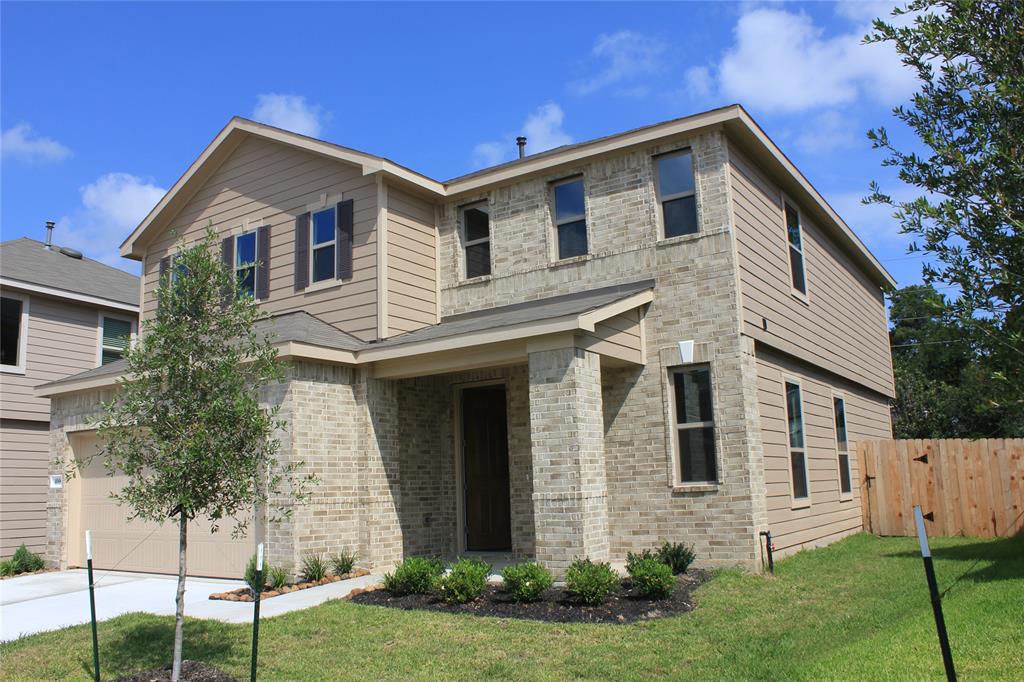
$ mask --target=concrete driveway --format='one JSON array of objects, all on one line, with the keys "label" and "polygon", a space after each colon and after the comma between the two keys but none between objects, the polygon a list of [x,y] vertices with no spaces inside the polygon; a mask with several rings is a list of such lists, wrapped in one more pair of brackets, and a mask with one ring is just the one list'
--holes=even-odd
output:
[{"label": "concrete driveway", "polygon": [[[4,579],[0,584],[0,641],[8,641],[22,636],[90,622],[87,571],[79,569]],[[173,615],[175,611],[176,576],[121,572],[95,571],[97,620],[102,621],[130,612],[145,612],[160,615]],[[253,608],[252,603],[209,600],[209,594],[242,587],[242,581],[189,577],[186,582],[185,615],[196,618],[209,618],[234,623],[251,621]],[[311,607],[331,599],[344,598],[354,589],[378,582],[378,576],[365,576],[274,597],[261,603],[261,618]]]}]

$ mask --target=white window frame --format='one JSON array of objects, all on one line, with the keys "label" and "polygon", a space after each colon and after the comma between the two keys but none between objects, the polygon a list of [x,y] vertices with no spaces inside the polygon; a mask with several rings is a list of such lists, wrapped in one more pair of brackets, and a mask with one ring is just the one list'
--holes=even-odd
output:
[{"label": "white window frame", "polygon": [[[786,261],[788,265],[787,277],[791,293],[796,298],[805,303],[809,303],[810,282],[808,276],[808,267],[806,251],[806,233],[803,227],[803,217],[799,206],[782,192],[781,196],[782,206],[782,221],[786,250]],[[801,267],[805,291],[801,291],[793,285],[793,262],[791,250],[795,248],[801,257]],[[800,247],[795,247],[789,239],[789,231],[786,210],[787,205],[796,213]]]},{"label": "white window frame", "polygon": [[[589,222],[587,215],[588,202],[586,192],[586,182],[582,173],[554,181],[549,183],[549,193],[551,205],[552,235],[552,259],[553,263],[571,262],[591,257],[592,245]],[[582,214],[558,221],[557,208],[556,188],[563,185],[571,184],[578,182],[582,184],[584,205]],[[584,231],[586,242],[586,251],[582,254],[571,256],[562,257],[560,252],[559,231],[561,225],[580,221],[584,221]]]},{"label": "white window frame", "polygon": [[[338,279],[337,265],[338,233],[338,213],[337,208],[336,204],[326,204],[310,211],[309,232],[309,285],[306,289],[328,286],[328,283],[336,283]],[[332,245],[335,247],[335,256],[332,262],[332,276],[321,280],[314,280],[315,251]],[[315,244],[315,216],[319,213],[333,211],[335,220],[334,220],[333,238],[329,241]]]},{"label": "white window frame", "polygon": [[[806,412],[803,383],[799,378],[791,376],[783,376],[783,398],[784,418],[787,441],[787,469],[790,485],[791,508],[795,509],[806,508],[812,506],[812,494],[810,483],[809,457],[807,451],[808,438]],[[788,384],[792,384],[798,387],[801,425],[801,431],[803,435],[803,447],[794,447],[790,440],[788,396]],[[795,480],[793,474],[792,457],[795,452],[799,452],[804,459],[804,477],[807,496],[799,498],[795,496]]]},{"label": "white window frame", "polygon": [[[257,293],[259,290],[258,283],[259,273],[258,260],[259,248],[259,229],[246,229],[241,232],[233,236],[233,271],[237,283],[239,271],[243,270],[249,267],[253,267],[253,300],[260,300]],[[251,265],[245,266],[239,266],[238,261],[238,240],[242,237],[250,234],[254,235],[254,260]]]},{"label": "white window frame", "polygon": [[[679,491],[693,491],[713,489],[722,483],[721,452],[718,439],[718,431],[715,425],[714,415],[715,411],[715,376],[711,362],[696,362],[691,364],[675,365],[666,368],[667,407],[668,413],[670,460],[672,464],[672,488]],[[707,368],[709,376],[712,404],[712,422],[694,422],[681,424],[676,421],[678,413],[675,398],[675,374],[699,368]],[[681,457],[679,446],[679,433],[680,429],[705,428],[712,427],[715,451],[715,478],[704,481],[683,481]]]},{"label": "white window frame", "polygon": [[110,318],[128,322],[130,323],[130,331],[129,348],[133,347],[137,339],[138,323],[137,318],[120,313],[116,313],[103,310],[97,310],[97,340],[96,367],[102,366],[102,360],[104,347],[103,342],[104,318]]},{"label": "white window frame", "polygon": [[[488,270],[486,274],[470,276],[468,272],[468,257],[467,252],[469,247],[485,243],[491,244],[491,221],[490,206],[488,200],[484,199],[459,206],[458,209],[460,234],[462,243],[462,272],[464,280],[474,280],[492,276],[493,270],[493,261],[489,255]],[[468,235],[465,212],[470,209],[477,208],[482,206],[487,207],[488,223],[488,232],[486,237],[470,240]]]},{"label": "white window frame", "polygon": [[[852,467],[852,460],[847,406],[845,394],[833,391],[831,395],[832,401],[833,430],[835,434],[837,459],[837,468],[839,496],[841,501],[848,501],[853,499],[853,491],[854,483]],[[836,422],[836,400],[843,402],[843,423],[846,434],[845,446],[839,440],[838,426]],[[842,489],[842,455],[846,455],[846,469],[850,484],[850,491],[845,493]]]},{"label": "white window frame", "polygon": [[[685,147],[680,149],[658,154],[652,156],[654,185],[655,196],[658,203],[659,231],[658,240],[670,240],[694,237],[701,233],[700,218],[696,200],[696,169],[693,164],[693,152],[692,147]],[[661,195],[659,161],[664,159],[689,153],[691,160],[691,167],[693,171],[694,189],[686,192],[679,192],[666,195]],[[695,197],[695,210],[697,214],[697,231],[691,234],[668,236],[664,212],[664,202],[685,198],[691,196]]]},{"label": "white window frame", "polygon": [[30,299],[27,295],[5,291],[1,291],[2,297],[21,301],[21,316],[19,332],[17,365],[0,365],[0,372],[14,374],[26,374],[28,335]]}]

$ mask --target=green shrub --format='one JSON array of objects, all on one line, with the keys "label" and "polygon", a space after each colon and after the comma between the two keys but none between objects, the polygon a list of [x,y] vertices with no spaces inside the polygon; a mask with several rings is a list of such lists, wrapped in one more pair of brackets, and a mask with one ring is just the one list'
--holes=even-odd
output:
[{"label": "green shrub", "polygon": [[651,599],[664,599],[670,596],[675,586],[675,577],[670,566],[654,557],[636,559],[628,569],[633,587],[642,595]]},{"label": "green shrub", "polygon": [[14,563],[11,559],[7,559],[0,562],[0,576],[7,577],[15,575],[15,567]]},{"label": "green shrub", "polygon": [[527,562],[519,564],[510,565],[501,572],[504,584],[504,591],[512,597],[516,602],[529,602],[536,601],[542,593],[551,587],[553,583],[553,578],[550,572],[540,564],[536,562]]},{"label": "green shrub", "polygon": [[273,590],[278,590],[287,584],[288,580],[288,573],[283,567],[271,567],[268,573],[268,578],[267,583]]},{"label": "green shrub", "polygon": [[611,568],[608,563],[596,563],[588,559],[578,559],[571,564],[566,574],[566,583],[568,591],[574,595],[581,603],[588,605],[596,605],[603,602],[619,584],[619,577]]},{"label": "green shrub", "polygon": [[[255,554],[248,559],[244,574],[244,579],[250,590],[254,593],[262,590],[257,584],[257,558]],[[268,577],[271,570],[270,566],[264,562],[263,575],[263,588],[269,583]]]},{"label": "green shrub", "polygon": [[355,554],[344,551],[331,557],[332,573],[337,576],[341,576],[352,572],[357,558]]},{"label": "green shrub", "polygon": [[648,550],[644,550],[638,553],[627,552],[626,569],[628,573],[632,574],[632,567],[638,562],[653,559],[661,562],[660,554],[656,551]]},{"label": "green shrub", "polygon": [[671,567],[673,574],[678,575],[684,573],[696,558],[696,554],[692,546],[681,543],[672,543],[666,542],[658,551],[658,558],[664,563]]},{"label": "green shrub", "polygon": [[10,559],[14,567],[14,573],[18,573],[31,572],[41,570],[44,566],[44,560],[38,555],[28,550],[24,543],[15,552]]},{"label": "green shrub", "polygon": [[487,579],[491,569],[490,565],[477,559],[460,559],[451,568],[449,572],[438,579],[436,584],[438,593],[446,602],[458,604],[466,603],[479,598],[487,584]]},{"label": "green shrub", "polygon": [[316,582],[322,580],[328,573],[328,566],[323,554],[315,553],[306,555],[302,560],[301,579],[307,582]]},{"label": "green shrub", "polygon": [[385,574],[383,580],[384,588],[396,595],[415,594],[426,594],[432,591],[436,582],[443,572],[443,565],[439,560],[425,557],[410,557],[399,563],[396,567],[394,573]]}]

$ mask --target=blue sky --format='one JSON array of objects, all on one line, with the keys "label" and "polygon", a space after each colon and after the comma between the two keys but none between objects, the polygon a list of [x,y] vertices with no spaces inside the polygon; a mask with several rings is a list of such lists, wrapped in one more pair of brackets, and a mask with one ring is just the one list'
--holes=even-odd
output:
[{"label": "blue sky", "polygon": [[117,246],[233,115],[247,116],[386,157],[441,180],[512,157],[516,134],[527,134],[532,152],[733,103],[742,103],[903,284],[919,281],[921,259],[905,255],[907,238],[898,234],[886,209],[859,205],[872,178],[897,196],[909,196],[864,137],[866,129],[882,124],[906,139],[889,110],[914,92],[914,81],[887,47],[859,45],[872,17],[889,12],[888,2],[827,3],[369,4],[315,3],[3,3],[0,7],[0,124],[2,128],[2,238],[43,237],[45,220],[58,220],[56,240],[135,273],[136,264],[117,257]]}]

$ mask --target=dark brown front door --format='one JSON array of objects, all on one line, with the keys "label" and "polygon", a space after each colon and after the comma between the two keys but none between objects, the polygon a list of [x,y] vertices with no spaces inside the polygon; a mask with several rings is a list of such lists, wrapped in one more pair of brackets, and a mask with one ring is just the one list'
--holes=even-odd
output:
[{"label": "dark brown front door", "polygon": [[501,385],[467,388],[462,391],[462,409],[465,506],[466,549],[472,551],[507,551],[511,549],[509,474],[505,386]]}]

